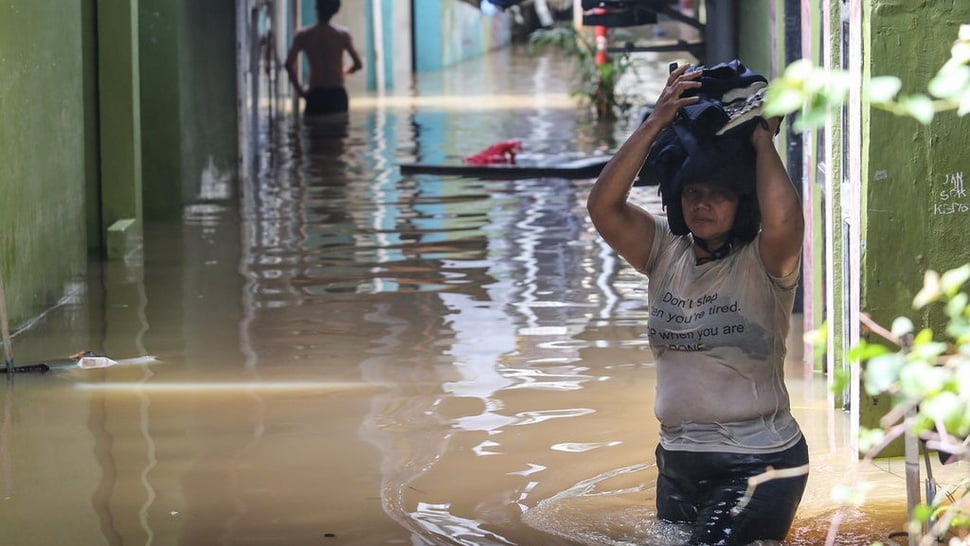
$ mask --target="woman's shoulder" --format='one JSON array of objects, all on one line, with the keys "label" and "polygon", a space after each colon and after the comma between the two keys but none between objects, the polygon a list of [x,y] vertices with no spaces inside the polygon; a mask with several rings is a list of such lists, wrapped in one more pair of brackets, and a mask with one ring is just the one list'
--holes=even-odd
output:
[{"label": "woman's shoulder", "polygon": [[659,269],[667,267],[686,251],[690,251],[693,244],[689,235],[677,235],[671,232],[666,217],[659,215],[652,215],[655,226],[654,239],[651,251],[651,255],[647,262],[644,272],[648,275],[656,274]]},{"label": "woman's shoulder", "polygon": [[753,240],[743,245],[738,252],[739,258],[747,269],[750,274],[758,273],[779,289],[786,290],[794,288],[797,284],[800,276],[800,268],[797,268],[789,274],[783,277],[778,277],[771,274],[765,265],[760,252],[760,241],[761,233],[759,232]]}]

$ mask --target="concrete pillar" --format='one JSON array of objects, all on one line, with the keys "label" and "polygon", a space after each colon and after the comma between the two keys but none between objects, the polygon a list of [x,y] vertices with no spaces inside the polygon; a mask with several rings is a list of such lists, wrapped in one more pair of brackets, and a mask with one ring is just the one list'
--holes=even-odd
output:
[{"label": "concrete pillar", "polygon": [[[138,8],[136,0],[99,0],[97,7],[101,177],[101,230],[105,233],[119,221],[132,220],[125,223],[126,240],[139,244],[142,225],[141,150],[140,99],[138,44]],[[121,248],[125,256],[135,248]],[[125,257],[116,255],[108,257],[113,259]]]}]

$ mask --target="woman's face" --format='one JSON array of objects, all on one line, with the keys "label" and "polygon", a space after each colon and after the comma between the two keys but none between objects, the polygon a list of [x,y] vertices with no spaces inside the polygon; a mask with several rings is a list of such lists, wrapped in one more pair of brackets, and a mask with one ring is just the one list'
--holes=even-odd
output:
[{"label": "woman's face", "polygon": [[689,229],[695,236],[710,242],[716,242],[727,237],[733,225],[738,206],[738,196],[732,191],[707,183],[697,183],[687,185],[682,192],[681,201],[685,221]]}]

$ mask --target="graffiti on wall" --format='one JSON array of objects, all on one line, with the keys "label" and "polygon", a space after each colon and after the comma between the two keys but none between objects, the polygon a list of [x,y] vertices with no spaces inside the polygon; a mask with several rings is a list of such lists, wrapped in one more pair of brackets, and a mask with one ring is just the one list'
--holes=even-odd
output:
[{"label": "graffiti on wall", "polygon": [[949,173],[945,174],[944,188],[937,196],[937,200],[933,206],[933,215],[939,215],[966,214],[970,211],[970,200],[968,200],[964,181],[964,172],[957,172]]}]

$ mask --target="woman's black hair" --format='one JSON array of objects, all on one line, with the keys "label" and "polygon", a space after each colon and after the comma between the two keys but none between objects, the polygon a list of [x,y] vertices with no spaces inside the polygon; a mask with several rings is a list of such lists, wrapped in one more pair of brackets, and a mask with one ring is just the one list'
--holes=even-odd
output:
[{"label": "woman's black hair", "polygon": [[689,231],[684,218],[681,200],[683,188],[693,183],[708,183],[731,191],[738,196],[738,205],[730,237],[739,243],[747,243],[753,240],[760,229],[761,217],[755,189],[755,150],[749,140],[740,138],[718,137],[708,140],[690,142],[690,153],[679,142],[673,130],[667,128],[658,138],[647,162],[649,177],[655,180],[658,185],[671,232],[676,235],[686,235]]}]

